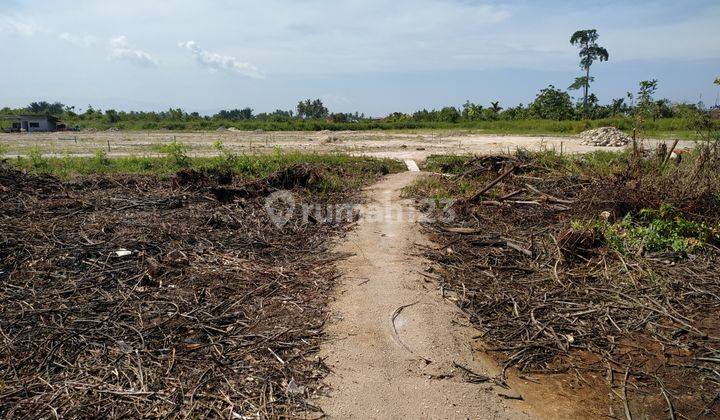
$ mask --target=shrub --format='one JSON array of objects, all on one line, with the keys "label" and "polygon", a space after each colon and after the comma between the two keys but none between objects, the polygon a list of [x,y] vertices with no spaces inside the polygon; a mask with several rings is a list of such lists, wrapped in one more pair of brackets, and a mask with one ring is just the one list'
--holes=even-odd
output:
[{"label": "shrub", "polygon": [[[657,209],[643,209],[636,215],[629,214],[619,221],[614,223],[604,220],[592,222],[585,229],[591,229],[601,232],[608,246],[622,253],[658,252],[671,250],[680,253],[694,251],[708,244],[720,244],[720,225],[710,226],[704,223],[685,219],[672,205],[664,204]],[[573,229],[581,229],[582,227],[576,224]]]},{"label": "shrub", "polygon": [[186,168],[190,166],[190,158],[186,155],[189,148],[187,145],[174,141],[166,145],[162,145],[157,149],[162,153],[168,154],[173,160],[177,167]]}]

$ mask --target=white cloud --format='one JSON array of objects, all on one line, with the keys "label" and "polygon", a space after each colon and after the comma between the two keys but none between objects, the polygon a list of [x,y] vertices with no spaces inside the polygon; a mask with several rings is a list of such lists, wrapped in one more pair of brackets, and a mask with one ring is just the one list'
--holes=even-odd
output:
[{"label": "white cloud", "polygon": [[195,59],[199,64],[213,72],[221,70],[233,71],[248,77],[259,79],[264,78],[264,76],[257,67],[249,63],[242,62],[235,57],[207,51],[202,49],[193,41],[177,43],[179,47],[189,50],[193,55]]},{"label": "white cloud", "polygon": [[8,33],[21,36],[29,37],[43,31],[43,28],[33,21],[24,19],[17,16],[5,15],[0,15],[0,32]]},{"label": "white cloud", "polygon": [[88,47],[97,44],[97,39],[91,36],[86,35],[84,36],[79,36],[71,34],[67,32],[63,32],[58,35],[59,39],[70,43],[79,46]]},{"label": "white cloud", "polygon": [[146,51],[140,49],[132,48],[129,43],[126,36],[122,35],[110,40],[111,51],[109,57],[111,60],[126,61],[140,67],[154,67],[158,66],[158,60]]}]

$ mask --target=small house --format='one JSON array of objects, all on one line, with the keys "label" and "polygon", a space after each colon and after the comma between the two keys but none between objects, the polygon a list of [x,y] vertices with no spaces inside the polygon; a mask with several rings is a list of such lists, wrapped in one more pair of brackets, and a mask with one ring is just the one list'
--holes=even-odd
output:
[{"label": "small house", "polygon": [[57,131],[59,120],[53,116],[45,115],[17,115],[9,118],[11,121],[11,131],[16,132],[46,132]]}]

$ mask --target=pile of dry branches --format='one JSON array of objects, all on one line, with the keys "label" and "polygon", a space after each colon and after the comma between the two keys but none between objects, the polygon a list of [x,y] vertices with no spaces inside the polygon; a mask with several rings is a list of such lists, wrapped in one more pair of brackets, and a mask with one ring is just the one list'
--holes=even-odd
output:
[{"label": "pile of dry branches", "polygon": [[[642,207],[641,202],[653,202],[656,193],[634,187],[622,188],[628,179],[588,179],[572,174],[539,170],[514,158],[500,157],[470,161],[468,169],[449,183],[468,176],[480,177],[482,185],[493,185],[454,208],[459,217],[453,224],[435,223],[427,226],[440,246],[426,252],[439,265],[435,270],[442,288],[456,293],[459,305],[483,333],[484,339],[506,364],[527,372],[599,372],[617,390],[618,400],[625,402],[626,416],[648,409],[651,415],[710,417],[720,414],[720,250],[710,245],[691,255],[668,253],[625,255],[609,247],[601,238],[572,230],[571,221],[597,218],[607,210],[606,217],[620,217],[618,203]],[[702,196],[695,202],[684,202],[685,207],[703,210]],[[622,394],[631,393],[630,403]],[[492,189],[492,197],[485,196]]]},{"label": "pile of dry branches", "polygon": [[[290,223],[281,230],[272,225],[263,207],[262,195],[252,194],[219,201],[212,191],[229,182],[227,177],[184,173],[167,182],[149,177],[90,177],[67,183],[49,176],[30,176],[0,165],[0,409],[1,418],[78,417],[159,417],[214,416],[231,418],[270,417],[317,410],[305,401],[327,369],[315,354],[326,315],[326,296],[337,275],[331,262],[340,256],[327,251],[328,240],[343,230],[343,225]],[[312,179],[305,177],[295,184],[287,177],[308,175],[305,169],[294,168],[257,183],[225,186],[264,194],[277,182],[279,187],[301,187]],[[310,196],[304,189],[297,200]],[[323,196],[319,201],[339,198]]]}]

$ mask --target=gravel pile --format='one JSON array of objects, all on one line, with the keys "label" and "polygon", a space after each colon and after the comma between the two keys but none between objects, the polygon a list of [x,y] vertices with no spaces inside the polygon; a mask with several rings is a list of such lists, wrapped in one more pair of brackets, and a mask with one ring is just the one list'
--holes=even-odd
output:
[{"label": "gravel pile", "polygon": [[621,131],[614,127],[603,127],[595,129],[589,130],[582,132],[579,136],[581,140],[581,144],[586,145],[610,147],[620,147],[628,145],[632,140],[632,138]]}]

